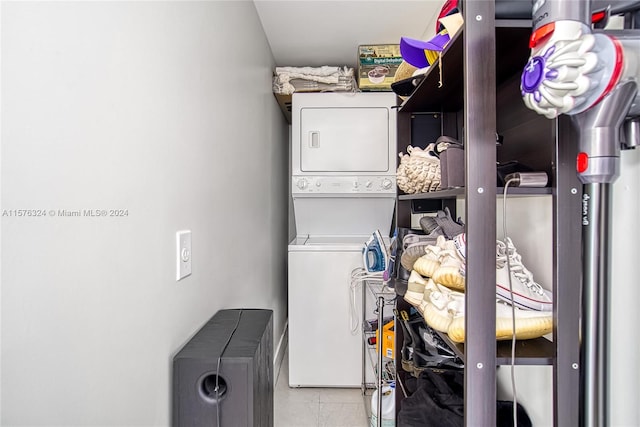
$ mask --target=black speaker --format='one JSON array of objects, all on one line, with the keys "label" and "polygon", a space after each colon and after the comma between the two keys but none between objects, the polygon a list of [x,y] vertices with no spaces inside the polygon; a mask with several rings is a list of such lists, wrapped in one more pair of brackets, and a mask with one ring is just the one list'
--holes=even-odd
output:
[{"label": "black speaker", "polygon": [[173,358],[173,427],[211,426],[216,427],[270,427],[274,426],[273,403],[273,331],[272,310],[237,309],[218,311]]}]

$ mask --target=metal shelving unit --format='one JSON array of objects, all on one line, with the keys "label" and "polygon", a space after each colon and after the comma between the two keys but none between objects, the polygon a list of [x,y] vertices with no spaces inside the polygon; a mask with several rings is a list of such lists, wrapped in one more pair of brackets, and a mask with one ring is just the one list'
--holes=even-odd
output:
[{"label": "metal shelving unit", "polygon": [[[398,117],[398,140],[400,149],[411,143],[412,121],[418,114],[433,113],[442,115],[442,132],[459,131],[461,123],[465,148],[465,187],[423,194],[399,195],[396,221],[399,226],[408,226],[412,207],[419,201],[448,200],[448,206],[455,205],[455,199],[465,199],[467,246],[466,270],[467,284],[466,292],[465,323],[467,340],[464,345],[449,343],[465,362],[465,426],[496,425],[496,366],[510,363],[510,349],[495,341],[495,258],[494,251],[496,234],[496,197],[503,189],[496,189],[496,150],[497,108],[516,101],[497,93],[497,88],[508,84],[510,78],[521,72],[529,53],[526,47],[531,27],[515,21],[506,23],[495,21],[495,5],[493,1],[465,2],[463,10],[465,26],[450,42],[439,60],[409,98],[400,107]],[[577,138],[570,119],[562,117],[554,121],[546,121],[543,129],[535,129],[549,146],[546,160],[553,187],[542,189],[515,189],[509,194],[520,196],[552,196],[553,206],[553,268],[554,320],[553,343],[545,339],[518,342],[515,364],[524,365],[553,365],[553,397],[554,425],[559,427],[579,425],[579,358],[580,244],[581,238],[579,185],[574,168]],[[507,111],[515,117],[519,113]]]},{"label": "metal shelving unit", "polygon": [[[362,376],[362,393],[365,400],[365,408],[369,408],[371,395],[367,392],[374,390],[381,390],[383,386],[395,381],[395,364],[393,356],[388,358],[382,350],[382,330],[386,316],[385,308],[395,306],[396,293],[394,289],[390,288],[381,280],[366,279],[363,284],[362,299],[362,333],[363,337],[362,358],[363,371]],[[375,308],[372,313],[376,315],[377,328],[371,328],[367,328],[367,293],[375,302]],[[370,419],[375,411],[377,423],[377,427],[382,427],[382,400],[378,391],[377,408],[370,408]],[[366,381],[366,357],[370,361],[374,371],[376,382],[372,384]],[[368,339],[376,336],[376,329],[378,330],[378,346],[369,344]],[[389,364],[390,370],[386,369]],[[390,308],[389,313],[393,314]]]}]

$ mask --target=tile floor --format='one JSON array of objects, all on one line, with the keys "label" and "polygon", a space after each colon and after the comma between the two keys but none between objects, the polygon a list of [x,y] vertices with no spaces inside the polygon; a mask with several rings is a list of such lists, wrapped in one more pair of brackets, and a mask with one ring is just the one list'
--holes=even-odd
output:
[{"label": "tile floor", "polygon": [[369,423],[365,409],[364,402],[360,389],[312,388],[289,388],[288,383],[288,350],[284,356],[278,376],[274,393],[274,409],[275,427],[304,427],[308,426],[345,427],[368,427]]}]

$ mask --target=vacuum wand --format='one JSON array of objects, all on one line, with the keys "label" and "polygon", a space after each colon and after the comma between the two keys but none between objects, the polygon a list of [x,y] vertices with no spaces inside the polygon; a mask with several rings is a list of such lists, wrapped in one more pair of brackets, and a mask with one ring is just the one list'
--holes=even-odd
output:
[{"label": "vacuum wand", "polygon": [[611,184],[591,183],[583,186],[583,258],[582,325],[580,361],[581,371],[580,379],[581,401],[581,426],[598,427],[608,425],[608,351],[609,345],[608,334],[610,293],[609,289],[610,273],[609,268],[610,258],[610,226]]},{"label": "vacuum wand", "polygon": [[583,284],[582,294],[581,377],[582,425],[586,427],[608,426],[608,341],[610,286],[610,258],[612,186],[620,172],[620,129],[637,91],[635,82],[628,81],[617,85],[615,89],[597,105],[574,117],[580,135],[578,159],[576,165],[579,179],[583,184],[582,206]]}]

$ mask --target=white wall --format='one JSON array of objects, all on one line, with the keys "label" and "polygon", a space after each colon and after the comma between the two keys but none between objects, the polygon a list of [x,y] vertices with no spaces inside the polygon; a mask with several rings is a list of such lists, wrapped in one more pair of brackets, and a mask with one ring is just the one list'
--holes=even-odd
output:
[{"label": "white wall", "polygon": [[[535,281],[548,290],[552,290],[553,278],[553,253],[552,249],[553,235],[552,200],[550,195],[542,197],[509,197],[506,202],[507,216],[507,233],[521,256],[524,266],[532,272]],[[551,366],[516,366],[514,370],[518,402],[524,406],[534,425],[540,427],[553,425],[553,374]],[[504,400],[512,399],[511,366],[501,366],[497,373],[498,387],[498,398]],[[501,195],[496,202],[497,230],[497,239],[504,239],[503,220],[503,198]]]},{"label": "white wall", "polygon": [[419,38],[424,34],[424,40],[431,39],[435,34],[435,20],[444,2],[439,0],[306,0],[284,1],[280,0],[254,0],[278,66],[357,66],[357,46],[371,44],[398,44],[401,36]]},{"label": "white wall", "polygon": [[[274,309],[275,340],[281,335],[286,318],[287,180],[287,126],[271,92],[272,56],[252,2],[179,2],[3,2],[1,7],[2,209],[80,210],[85,209],[128,209],[128,216],[119,218],[61,217],[2,217],[1,425],[118,426],[160,426],[170,424],[171,357],[219,308],[253,307]],[[182,229],[193,230],[193,276],[175,282],[175,232]]]},{"label": "white wall", "polygon": [[[520,197],[509,196],[507,200],[507,233],[522,258],[523,265],[532,272],[535,281],[548,290],[552,289],[553,272],[552,268],[552,232],[552,196]],[[534,426],[539,427],[551,427],[553,423],[553,374],[551,366],[516,366],[514,370],[518,402],[524,406]],[[497,397],[501,400],[511,400],[513,396],[511,377],[511,366],[500,366],[497,372]],[[503,198],[501,194],[496,202],[497,239],[504,239],[503,214]],[[459,200],[456,207],[459,216],[464,214],[464,201]]]},{"label": "white wall", "polygon": [[621,156],[621,175],[613,186],[611,291],[610,302],[610,378],[610,426],[615,427],[633,427],[640,426],[640,406],[637,401],[640,394],[640,333],[640,287],[637,282],[640,275],[640,245],[640,228],[638,224],[638,214],[640,210],[640,150],[622,151]]}]

